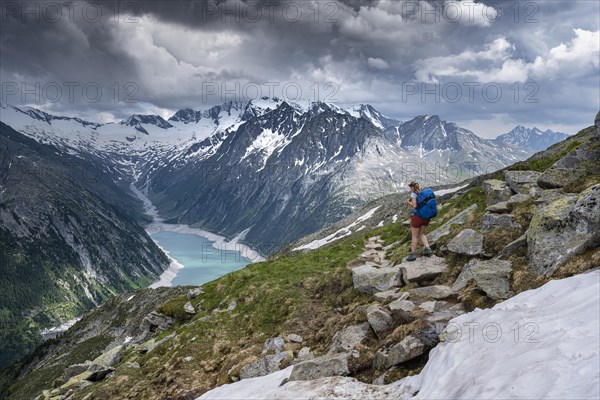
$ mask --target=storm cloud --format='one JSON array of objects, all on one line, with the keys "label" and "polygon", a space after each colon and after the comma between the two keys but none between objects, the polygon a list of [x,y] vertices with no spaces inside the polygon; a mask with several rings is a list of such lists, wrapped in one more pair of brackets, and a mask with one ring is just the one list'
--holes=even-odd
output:
[{"label": "storm cloud", "polygon": [[599,49],[599,3],[587,1],[517,2],[350,0],[297,1],[291,0],[154,1],[88,2],[2,1],[0,12],[0,77],[3,102],[29,105],[59,114],[75,115],[94,120],[119,120],[133,113],[156,113],[167,117],[181,107],[203,109],[225,101],[271,95],[299,102],[323,100],[343,106],[367,102],[386,114],[404,121],[420,114],[435,114],[470,128],[483,137],[493,137],[519,124],[572,132],[589,124],[600,107]]}]

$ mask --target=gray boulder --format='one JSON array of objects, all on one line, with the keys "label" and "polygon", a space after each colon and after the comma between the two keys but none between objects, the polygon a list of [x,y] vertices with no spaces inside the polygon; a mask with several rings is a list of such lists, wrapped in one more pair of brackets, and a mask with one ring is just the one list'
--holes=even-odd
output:
[{"label": "gray boulder", "polygon": [[65,382],[70,380],[73,377],[81,374],[87,371],[89,367],[93,364],[89,361],[87,361],[87,362],[79,364],[75,364],[70,366],[66,368],[63,374],[63,379]]},{"label": "gray boulder", "polygon": [[510,274],[512,269],[512,265],[511,261],[494,259],[495,260],[472,260],[466,264],[459,276],[452,287],[452,290],[458,291],[466,287],[469,281],[474,280],[477,287],[486,293],[486,295],[492,299],[506,299],[512,295],[510,287]]},{"label": "gray boulder", "polygon": [[299,335],[295,334],[288,334],[287,337],[288,342],[297,343],[301,343],[303,342],[303,338]]},{"label": "gray boulder", "polygon": [[97,382],[105,379],[107,375],[115,371],[115,369],[111,366],[107,366],[102,364],[92,363],[87,371],[87,375],[86,380],[92,382]]},{"label": "gray boulder", "polygon": [[167,330],[171,328],[175,325],[175,321],[170,317],[166,316],[155,311],[152,311],[144,318],[143,323],[147,328],[151,332],[159,332]]},{"label": "gray boulder", "polygon": [[409,292],[411,297],[415,297],[428,299],[441,300],[449,298],[455,296],[456,292],[451,289],[450,287],[442,285],[432,285],[434,286],[429,286],[412,289]]},{"label": "gray boulder", "polygon": [[301,362],[295,365],[292,370],[289,381],[304,381],[313,380],[325,377],[338,376],[347,376],[350,372],[348,366],[348,355],[344,353],[340,353],[336,354],[329,354],[313,359]]},{"label": "gray boulder", "polygon": [[483,189],[486,196],[486,204],[489,206],[503,201],[507,201],[511,197],[513,193],[509,185],[504,181],[494,179],[490,179],[483,182]]},{"label": "gray boulder", "polygon": [[393,319],[401,323],[411,322],[414,318],[413,313],[415,306],[412,301],[404,300],[398,300],[389,304],[388,306],[392,314]]},{"label": "gray boulder", "polygon": [[454,253],[473,256],[478,255],[483,253],[483,241],[484,239],[482,235],[471,229],[466,229],[462,231],[447,244],[448,250]]},{"label": "gray boulder", "polygon": [[373,367],[377,370],[387,369],[391,367],[413,359],[423,354],[426,350],[426,345],[418,338],[414,335],[409,335],[400,342],[389,348],[382,348],[376,352],[373,363]]},{"label": "gray boulder", "polygon": [[574,199],[577,196],[565,194],[565,192],[561,189],[550,189],[546,190],[542,190],[536,198],[534,198],[534,205],[544,205],[549,204],[555,201],[563,198],[566,196],[573,196]]},{"label": "gray boulder", "polygon": [[541,172],[531,171],[505,171],[505,177],[506,181],[509,186],[515,193],[522,194],[529,194],[529,190],[537,185],[537,181],[541,175]]},{"label": "gray boulder", "polygon": [[394,300],[398,300],[402,299],[403,300],[407,299],[410,295],[406,292],[403,292],[398,289],[391,289],[386,291],[375,293],[374,296],[377,300],[382,301]]},{"label": "gray boulder", "polygon": [[329,351],[329,354],[350,352],[368,336],[371,330],[371,327],[368,321],[359,325],[349,326],[334,335],[332,345]]},{"label": "gray boulder", "polygon": [[196,314],[196,310],[194,306],[188,301],[189,302],[185,303],[183,307],[185,312],[189,314],[194,315]]},{"label": "gray boulder", "polygon": [[542,174],[538,180],[538,184],[541,188],[548,189],[564,187],[576,180],[590,173],[598,173],[598,169],[593,166],[600,157],[598,146],[580,146],[572,151],[564,157],[559,160]]},{"label": "gray boulder", "polygon": [[500,214],[486,213],[483,217],[482,223],[481,230],[488,231],[500,228],[521,228],[521,225],[513,221],[513,218],[511,214]]},{"label": "gray boulder", "polygon": [[444,306],[448,304],[447,302],[443,301],[426,301],[428,302],[421,303],[418,307],[429,313],[433,313],[436,311],[440,311]]},{"label": "gray boulder", "polygon": [[441,226],[437,229],[427,235],[428,240],[431,245],[435,244],[440,238],[449,234],[452,226],[457,225],[462,225],[468,221],[469,215],[473,213],[477,209],[477,205],[475,204],[462,211]]},{"label": "gray boulder", "polygon": [[122,345],[119,345],[102,354],[93,360],[92,364],[102,365],[108,367],[112,367],[116,365],[121,359],[124,348]]},{"label": "gray boulder", "polygon": [[600,138],[600,111],[599,111],[595,118],[595,124],[597,136]]},{"label": "gray boulder", "polygon": [[196,288],[190,289],[187,294],[187,298],[190,300],[191,300],[204,293],[204,291],[202,287],[198,287]]},{"label": "gray boulder", "polygon": [[373,330],[379,338],[383,337],[383,334],[388,331],[393,327],[393,320],[392,316],[379,305],[372,305],[367,308],[367,320],[371,326]]},{"label": "gray boulder", "polygon": [[263,355],[271,352],[276,353],[283,351],[285,345],[285,341],[282,337],[278,336],[278,337],[267,339],[265,342],[262,352]]},{"label": "gray boulder", "polygon": [[365,266],[354,268],[352,271],[353,284],[355,289],[364,293],[372,294],[390,289],[399,286],[401,282],[401,274],[398,267],[391,267],[377,268],[366,265]]},{"label": "gray boulder", "polygon": [[527,235],[526,233],[514,241],[510,243],[502,250],[498,256],[498,258],[503,260],[507,259],[517,251],[523,248],[527,247]]},{"label": "gray boulder", "polygon": [[517,205],[524,202],[529,201],[532,197],[528,194],[519,194],[521,193],[511,196],[507,202],[508,207],[513,208]]},{"label": "gray boulder", "polygon": [[557,268],[563,265],[573,257],[589,249],[600,246],[600,185],[596,185],[582,192],[579,196],[566,196],[539,209],[534,215],[527,233],[527,241],[529,257],[532,272],[540,275],[551,276]]},{"label": "gray boulder", "polygon": [[289,351],[287,352],[280,352],[276,354],[267,356],[256,361],[241,368],[239,375],[240,379],[248,379],[268,375],[280,370],[281,362],[285,360],[293,361],[293,352]]},{"label": "gray boulder", "polygon": [[511,209],[509,206],[507,201],[503,201],[492,205],[487,207],[486,206],[486,211],[500,214],[507,213],[511,211]]},{"label": "gray boulder", "polygon": [[405,283],[431,281],[441,274],[447,269],[447,265],[445,259],[434,255],[430,257],[422,257],[413,262],[404,262],[400,265],[400,269],[402,272],[402,278]]}]

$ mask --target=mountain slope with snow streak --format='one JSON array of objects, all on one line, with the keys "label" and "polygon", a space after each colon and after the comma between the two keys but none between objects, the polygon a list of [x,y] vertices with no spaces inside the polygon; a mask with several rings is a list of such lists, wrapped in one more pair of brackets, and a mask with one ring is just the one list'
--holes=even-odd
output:
[{"label": "mountain slope with snow streak", "polygon": [[255,399],[298,400],[303,399],[415,399],[487,399],[510,398],[539,399],[596,399],[600,397],[600,269],[588,273],[550,282],[540,288],[523,292],[487,310],[476,310],[453,319],[442,334],[447,339],[430,352],[428,362],[420,374],[405,378],[386,386],[367,385],[352,378],[335,377],[301,382],[283,382],[291,373],[291,367],[263,377],[245,380],[216,388],[206,393],[196,400]]}]

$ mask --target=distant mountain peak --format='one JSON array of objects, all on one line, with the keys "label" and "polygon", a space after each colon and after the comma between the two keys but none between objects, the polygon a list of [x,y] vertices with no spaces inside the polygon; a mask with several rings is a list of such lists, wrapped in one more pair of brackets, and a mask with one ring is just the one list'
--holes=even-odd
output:
[{"label": "distant mountain peak", "polygon": [[550,129],[543,131],[536,127],[530,128],[520,125],[518,125],[510,131],[505,134],[501,135],[496,138],[496,142],[502,144],[508,144],[522,148],[534,152],[543,151],[554,144],[564,140],[569,137],[567,134],[560,132],[556,132]]}]

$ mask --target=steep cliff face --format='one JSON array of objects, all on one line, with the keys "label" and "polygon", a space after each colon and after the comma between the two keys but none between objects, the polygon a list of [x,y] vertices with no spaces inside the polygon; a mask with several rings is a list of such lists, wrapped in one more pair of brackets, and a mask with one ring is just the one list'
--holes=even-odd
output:
[{"label": "steep cliff face", "polygon": [[168,259],[135,220],[137,205],[136,201],[114,184],[98,164],[69,155],[53,147],[40,144],[0,123],[0,252],[2,256],[0,283],[0,317],[3,328],[0,337],[0,366],[5,366],[26,353],[41,342],[40,329],[58,325],[81,314],[119,292],[146,285],[155,280],[168,265]]}]

